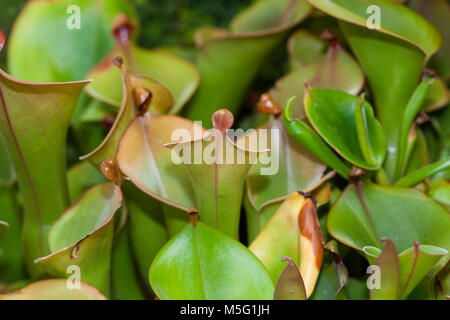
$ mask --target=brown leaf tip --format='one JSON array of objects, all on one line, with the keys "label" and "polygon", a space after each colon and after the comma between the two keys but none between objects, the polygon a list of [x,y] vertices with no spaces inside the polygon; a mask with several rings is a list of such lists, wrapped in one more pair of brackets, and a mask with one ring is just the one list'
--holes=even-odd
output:
[{"label": "brown leaf tip", "polygon": [[100,165],[101,172],[104,177],[109,180],[114,182],[117,185],[121,184],[120,183],[120,175],[114,160],[110,159],[109,160],[103,161]]},{"label": "brown leaf tip", "polygon": [[422,73],[421,77],[422,81],[427,78],[431,78],[434,79],[438,77],[437,73],[433,70],[428,68],[425,68]]},{"label": "brown leaf tip", "polygon": [[134,24],[133,23],[124,13],[119,13],[121,14],[117,15],[114,21],[113,26],[112,33],[118,43],[122,45],[128,45],[129,43],[130,38],[135,28]]},{"label": "brown leaf tip", "polygon": [[2,30],[0,28],[0,53],[3,49],[6,41],[6,37]]},{"label": "brown leaf tip", "polygon": [[356,178],[361,176],[368,173],[367,172],[367,171],[359,167],[355,166],[354,165],[350,171],[350,175],[349,173],[350,178]]},{"label": "brown leaf tip", "polygon": [[258,112],[259,112],[263,114],[272,115],[276,117],[280,115],[282,113],[282,109],[279,106],[273,99],[271,95],[267,93],[263,93],[265,94],[262,94],[258,103],[257,108]]},{"label": "brown leaf tip", "polygon": [[380,242],[382,243],[386,242],[386,245],[394,246],[395,248],[395,246],[391,239],[386,237],[382,237],[381,239],[380,237]]},{"label": "brown leaf tip", "polygon": [[292,258],[285,256],[287,257],[283,257],[281,261],[282,262],[288,262],[290,264],[295,264],[295,263]]},{"label": "brown leaf tip", "polygon": [[121,56],[117,56],[112,59],[112,62],[116,67],[121,68],[123,65],[123,58]]},{"label": "brown leaf tip", "polygon": [[198,211],[195,207],[191,207],[189,210],[188,215],[189,223],[192,223],[194,226],[195,227],[199,221],[199,215]]},{"label": "brown leaf tip", "polygon": [[431,120],[427,113],[420,111],[418,115],[416,117],[414,121],[414,123],[420,125],[425,123]]},{"label": "brown leaf tip", "polygon": [[317,201],[309,192],[305,192],[298,190],[297,192],[305,198],[307,199],[311,199],[315,207],[317,206]]},{"label": "brown leaf tip", "polygon": [[214,128],[223,132],[231,128],[234,122],[234,117],[232,113],[227,109],[223,109],[217,110],[212,116],[212,123]]},{"label": "brown leaf tip", "polygon": [[139,86],[132,89],[136,109],[138,116],[142,116],[147,110],[151,102],[153,96],[151,90],[147,88],[141,87],[143,86]]},{"label": "brown leaf tip", "polygon": [[325,29],[321,35],[321,39],[322,39],[329,42],[331,46],[332,47],[334,48],[338,46],[339,43],[338,42],[337,38],[329,29]]},{"label": "brown leaf tip", "polygon": [[307,80],[305,80],[303,81],[304,89],[305,94],[309,92],[310,89],[309,84]]}]

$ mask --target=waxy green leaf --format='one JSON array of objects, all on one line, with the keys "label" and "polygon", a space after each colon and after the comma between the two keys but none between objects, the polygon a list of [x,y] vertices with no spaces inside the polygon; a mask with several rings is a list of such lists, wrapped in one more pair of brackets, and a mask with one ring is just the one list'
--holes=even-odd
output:
[{"label": "waxy green leaf", "polygon": [[114,40],[110,31],[117,14],[123,13],[136,23],[137,15],[129,1],[117,0],[61,0],[57,1],[37,0],[27,3],[16,21],[12,32],[8,50],[8,68],[12,75],[23,80],[49,82],[70,81],[84,79],[89,70],[103,58],[114,47]]},{"label": "waxy green leaf", "polygon": [[307,91],[304,99],[304,103],[306,114],[313,127],[328,144],[338,153],[344,158],[357,166],[365,169],[374,170],[379,168],[383,162],[386,151],[386,145],[383,130],[376,119],[374,117],[371,105],[363,99],[338,91],[323,89],[312,89]]},{"label": "waxy green leaf", "polygon": [[408,158],[407,155],[407,149],[409,134],[414,120],[416,116],[422,107],[425,100],[429,91],[432,79],[426,77],[419,85],[414,92],[409,101],[405,109],[405,111],[400,127],[398,143],[397,153],[397,163],[394,177],[396,181],[398,179],[403,175],[406,168]]},{"label": "waxy green leaf", "polygon": [[274,285],[267,271],[261,263],[245,246],[220,232],[200,222],[191,222],[178,234],[168,242],[155,258],[149,273],[150,284],[159,298],[165,300],[189,299],[193,300],[204,299],[261,299],[268,300],[273,298]]},{"label": "waxy green leaf", "polygon": [[49,246],[52,253],[48,256],[37,259],[36,263],[43,265],[49,269],[55,276],[66,277],[75,271],[67,268],[74,266],[79,267],[81,280],[93,285],[103,293],[107,293],[109,289],[109,278],[112,244],[114,228],[114,217],[116,212],[122,204],[122,193],[119,186],[112,182],[106,182],[88,190],[81,199],[68,209],[52,227],[49,233]]},{"label": "waxy green leaf", "polygon": [[450,169],[450,157],[442,160],[432,164],[428,165],[409,173],[394,184],[397,186],[406,187],[413,186],[417,184],[423,180],[433,175],[442,171]]},{"label": "waxy green leaf", "polygon": [[[442,43],[442,38],[438,31],[431,23],[415,12],[403,5],[390,0],[306,0],[313,6],[340,20],[340,27],[366,74],[374,97],[377,116],[384,129],[388,146],[388,150],[385,167],[388,178],[393,181],[399,132],[398,119],[402,118],[407,104],[416,86],[423,68],[429,58],[438,50]],[[374,22],[380,22],[379,26],[372,27]],[[379,21],[374,17],[379,14]],[[373,5],[379,8],[370,7]]]},{"label": "waxy green leaf", "polygon": [[198,91],[190,103],[186,112],[187,117],[194,120],[201,120],[207,129],[211,124],[209,116],[220,108],[227,107],[234,113],[239,108],[243,95],[272,50],[276,48],[282,40],[292,28],[306,18],[311,13],[311,7],[303,0],[260,0],[234,18],[231,24],[231,31],[216,31],[210,32],[210,27],[207,31],[200,29],[195,36],[198,48],[197,64],[201,75],[201,83]]},{"label": "waxy green leaf", "polygon": [[48,254],[47,234],[50,227],[67,207],[69,200],[67,188],[66,175],[65,142],[70,117],[80,94],[87,81],[60,83],[34,83],[17,80],[0,70],[0,131],[4,138],[15,169],[24,204],[24,222],[23,229],[26,266],[33,277],[43,273],[43,269],[32,264],[36,258]]},{"label": "waxy green leaf", "polygon": [[0,300],[107,300],[107,298],[94,287],[86,283],[82,282],[80,284],[80,289],[72,290],[67,286],[67,279],[50,279],[48,280],[42,280],[29,285],[12,293],[0,295]]},{"label": "waxy green leaf", "polygon": [[312,153],[324,163],[337,172],[338,174],[347,179],[349,178],[350,168],[347,164],[343,162],[317,134],[306,124],[300,120],[293,117],[292,108],[292,97],[288,102],[283,114],[283,121],[286,131],[296,140],[308,149]]}]

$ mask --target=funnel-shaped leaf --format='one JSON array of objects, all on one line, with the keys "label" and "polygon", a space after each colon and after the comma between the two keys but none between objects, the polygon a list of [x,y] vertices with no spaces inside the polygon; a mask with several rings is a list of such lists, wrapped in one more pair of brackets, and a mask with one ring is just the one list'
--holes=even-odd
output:
[{"label": "funnel-shaped leaf", "polygon": [[110,31],[114,20],[119,13],[123,13],[136,22],[138,17],[129,1],[117,0],[70,0],[54,1],[39,0],[27,2],[15,23],[11,36],[10,45],[8,49],[8,68],[12,75],[21,79],[50,82],[84,79],[88,71],[105,56],[114,47],[114,39]]},{"label": "funnel-shaped leaf", "polygon": [[309,85],[314,88],[319,88],[339,90],[355,95],[360,92],[364,84],[364,75],[360,67],[353,57],[352,57],[338,44],[336,40],[332,40],[329,46],[326,56],[321,60],[301,66],[283,77],[276,82],[274,87],[270,92],[277,104],[284,105],[293,96],[297,97],[292,103],[295,116],[301,119],[305,117],[303,107],[304,81],[308,81]]},{"label": "funnel-shaped leaf", "polygon": [[209,28],[199,30],[196,35],[198,50],[197,64],[201,75],[201,82],[200,87],[189,106],[186,114],[190,119],[203,121],[204,127],[210,127],[209,115],[220,108],[227,107],[234,113],[239,107],[243,96],[247,88],[270,53],[282,40],[292,28],[303,20],[311,11],[311,7],[303,0],[260,0],[234,18],[231,24],[231,31],[213,31]]},{"label": "funnel-shaped leaf", "polygon": [[274,300],[306,300],[306,294],[304,284],[299,270],[295,262],[289,257],[282,258],[282,262],[289,262],[281,274],[276,284],[274,294]]},{"label": "funnel-shaped leaf", "polygon": [[258,147],[265,148],[265,144],[260,142],[260,138],[255,135],[253,130],[250,134],[239,136],[238,132],[230,130],[234,120],[233,115],[226,109],[222,109],[215,112],[212,117],[214,128],[206,132],[201,139],[190,138],[169,144],[168,147],[174,148],[174,153],[179,156],[179,161],[184,164],[191,179],[196,201],[196,207],[200,212],[200,220],[206,224],[215,228],[238,240],[240,212],[245,179],[252,164],[256,163],[260,152],[267,152],[267,149],[258,149]]},{"label": "funnel-shaped leaf", "polygon": [[67,285],[67,279],[49,279],[35,282],[23,288],[9,294],[0,295],[0,300],[107,300],[107,298],[94,287],[81,281],[79,289],[70,289]]},{"label": "funnel-shaped leaf", "polygon": [[247,248],[237,241],[202,223],[194,221],[190,223],[178,234],[168,242],[155,258],[149,273],[150,284],[159,298],[165,300],[190,299],[194,300],[203,299],[263,299],[268,300],[273,298],[274,285],[267,271],[261,263]]},{"label": "funnel-shaped leaf", "polygon": [[[103,161],[114,158],[118,147],[119,141],[131,121],[138,115],[144,113],[148,107],[150,112],[159,113],[163,113],[170,109],[174,102],[172,94],[162,85],[155,80],[148,77],[135,75],[133,72],[127,71],[121,59],[116,59],[115,62],[118,65],[122,72],[123,95],[121,107],[112,127],[108,134],[101,144],[96,149],[81,159],[88,159],[97,167]],[[140,110],[141,107],[145,110]]]},{"label": "funnel-shaped leaf", "polygon": [[68,277],[68,267],[74,265],[79,267],[81,280],[91,284],[104,293],[108,292],[111,251],[114,227],[114,215],[122,203],[122,194],[119,187],[111,181],[106,183],[96,186],[87,191],[82,198],[67,210],[53,226],[49,233],[49,245],[52,253],[45,257],[40,258],[35,262],[49,268],[54,275],[61,277]]},{"label": "funnel-shaped leaf", "polygon": [[[428,245],[420,245],[416,242],[413,247],[406,249],[398,255],[399,275],[399,285],[398,298],[401,299],[407,298],[411,292],[433,268],[440,259],[448,253],[445,249],[439,247]],[[363,250],[368,259],[369,263],[373,264],[380,254],[381,250],[375,247],[364,247]]]},{"label": "funnel-shaped leaf", "polygon": [[43,270],[33,264],[33,260],[49,253],[47,242],[47,234],[51,224],[61,215],[68,205],[68,195],[66,177],[65,141],[70,117],[86,81],[65,83],[32,83],[17,80],[0,70],[0,131],[4,138],[15,169],[24,204],[24,238],[25,258],[28,269],[33,276],[38,274]]},{"label": "funnel-shaped leaf", "polygon": [[[327,0],[307,0],[313,6],[340,20],[340,26],[346,38],[365,71],[374,96],[377,115],[385,131],[388,146],[388,150],[386,167],[388,176],[392,179],[394,167],[396,162],[396,153],[398,134],[398,119],[402,118],[406,105],[416,86],[423,67],[426,62],[441,46],[442,39],[437,29],[429,22],[420,15],[401,4],[388,0],[339,0],[335,1]],[[374,14],[380,17],[375,20],[381,24],[374,27],[368,24],[374,20]],[[369,7],[374,5],[378,7]]]},{"label": "funnel-shaped leaf", "polygon": [[285,267],[281,261],[283,257],[288,256],[300,266],[300,272],[303,279],[307,296],[310,296],[314,288],[321,267],[323,256],[323,240],[319,224],[315,210],[315,205],[310,198],[306,198],[298,192],[294,192],[288,199],[286,199],[262,231],[251,244],[249,248],[263,263],[268,270],[273,280],[276,282]]},{"label": "funnel-shaped leaf", "polygon": [[[173,94],[174,102],[164,113],[177,113],[191,97],[197,88],[200,80],[200,77],[196,67],[189,62],[161,49],[153,50],[146,50],[131,44],[127,47],[117,46],[103,61],[92,70],[87,77],[95,80],[86,89],[87,93],[95,98],[112,105],[119,106],[122,99],[120,73],[111,61],[115,56],[122,56],[125,64],[129,70],[138,74],[148,76],[164,85]],[[154,93],[155,98],[158,95]]]},{"label": "funnel-shaped leaf", "polygon": [[382,128],[374,116],[371,105],[361,97],[360,98],[338,91],[323,89],[311,89],[306,93],[304,101],[305,110],[308,118],[312,125],[320,135],[330,146],[344,158],[359,167],[371,170],[378,169],[383,162],[386,151],[386,146],[385,139]]}]

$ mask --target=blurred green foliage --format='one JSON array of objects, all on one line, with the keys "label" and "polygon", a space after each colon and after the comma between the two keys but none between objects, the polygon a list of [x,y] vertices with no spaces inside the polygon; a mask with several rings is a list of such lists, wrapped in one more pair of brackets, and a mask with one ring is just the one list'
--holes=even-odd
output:
[{"label": "blurred green foliage", "polygon": [[208,25],[226,28],[229,22],[237,12],[246,7],[256,0],[132,0],[138,10],[141,23],[141,32],[139,40],[140,44],[145,47],[162,46],[181,45],[186,46],[193,45],[193,34],[197,28]]},{"label": "blurred green foliage", "polygon": [[[236,13],[256,0],[140,0],[132,0],[137,9],[141,23],[141,30],[139,42],[143,47],[168,46],[178,45],[187,46],[193,45],[193,34],[197,28],[207,25],[222,27],[227,27],[229,22]],[[0,27],[7,36],[10,31],[15,19],[26,2],[26,0],[0,0]],[[6,53],[0,54],[0,67],[5,68]]]}]

